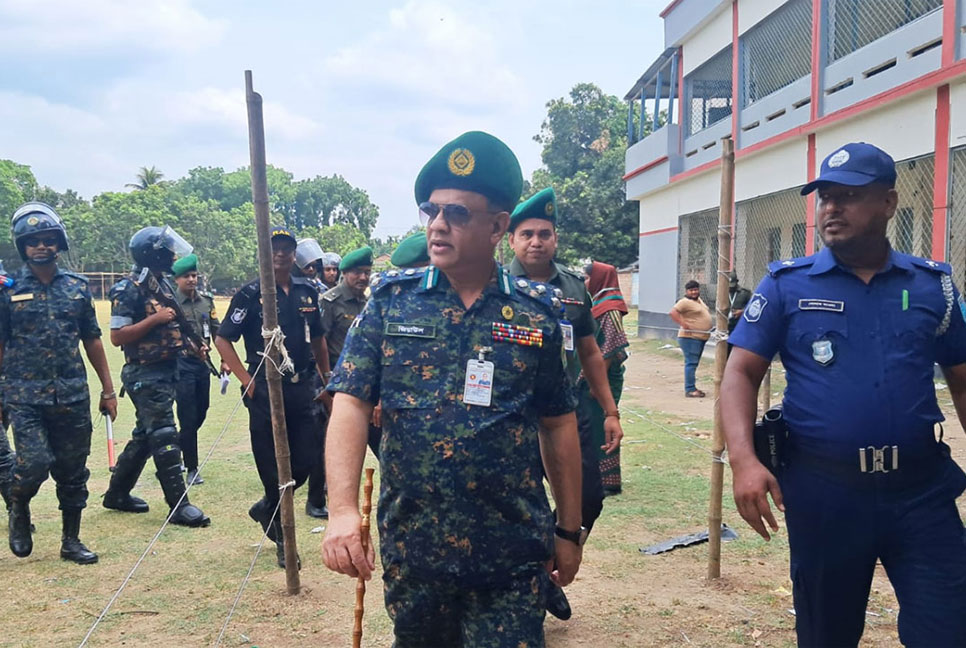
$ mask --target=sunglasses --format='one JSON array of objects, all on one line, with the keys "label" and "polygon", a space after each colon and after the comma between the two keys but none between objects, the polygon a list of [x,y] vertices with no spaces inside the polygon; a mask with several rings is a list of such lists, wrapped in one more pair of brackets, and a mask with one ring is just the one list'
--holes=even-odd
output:
[{"label": "sunglasses", "polygon": [[57,237],[29,237],[23,240],[26,247],[37,247],[41,245],[48,247],[53,247],[58,245],[59,241]]},{"label": "sunglasses", "polygon": [[[449,226],[454,227],[462,227],[467,225],[471,219],[474,212],[462,205],[458,204],[445,204],[441,205],[428,201],[419,204],[419,213],[420,221],[423,226],[427,226],[431,223],[441,214]],[[486,211],[487,214],[497,214],[501,211]]]}]

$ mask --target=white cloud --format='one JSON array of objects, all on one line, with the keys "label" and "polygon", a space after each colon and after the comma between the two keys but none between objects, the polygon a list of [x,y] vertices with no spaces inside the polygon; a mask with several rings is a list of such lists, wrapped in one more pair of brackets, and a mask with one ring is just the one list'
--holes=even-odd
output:
[{"label": "white cloud", "polygon": [[83,50],[87,53],[123,49],[134,51],[194,51],[219,41],[225,32],[225,22],[207,18],[191,6],[192,0],[0,0],[0,51],[22,51],[26,49],[48,53]]}]

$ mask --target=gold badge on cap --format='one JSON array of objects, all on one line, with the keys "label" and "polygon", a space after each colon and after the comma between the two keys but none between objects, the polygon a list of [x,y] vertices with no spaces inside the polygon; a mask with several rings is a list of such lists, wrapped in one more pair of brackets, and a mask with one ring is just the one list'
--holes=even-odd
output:
[{"label": "gold badge on cap", "polygon": [[470,150],[463,148],[458,148],[451,153],[448,159],[448,168],[451,173],[458,176],[467,176],[473,173],[475,166],[475,158]]},{"label": "gold badge on cap", "polygon": [[504,305],[501,312],[504,319],[508,321],[512,320],[514,315],[514,311],[510,305]]},{"label": "gold badge on cap", "polygon": [[32,217],[28,218],[27,223],[30,226],[34,226],[38,224],[39,223],[39,219],[34,216],[30,216]]},{"label": "gold badge on cap", "polygon": [[554,210],[554,206],[553,202],[548,202],[545,207],[545,212],[547,216],[549,216],[553,215]]}]

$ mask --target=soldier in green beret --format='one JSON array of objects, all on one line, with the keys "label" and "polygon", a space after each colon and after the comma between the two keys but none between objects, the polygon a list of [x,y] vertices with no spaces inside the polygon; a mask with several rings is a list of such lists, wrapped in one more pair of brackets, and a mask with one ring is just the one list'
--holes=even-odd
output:
[{"label": "soldier in green beret", "polygon": [[[557,244],[556,220],[557,207],[553,188],[545,188],[517,206],[510,218],[509,229],[509,243],[516,256],[510,265],[510,274],[550,284],[565,308],[565,318],[562,322],[567,374],[577,386],[578,396],[583,393],[586,398],[579,398],[577,411],[582,457],[582,525],[589,532],[602,510],[604,495],[599,465],[597,448],[593,447],[593,434],[586,406],[590,393],[595,396],[604,412],[605,453],[609,454],[618,448],[623,435],[619,411],[610,390],[605,362],[596,341],[597,326],[591,311],[592,302],[582,278],[554,261]],[[548,611],[565,621],[572,612],[561,589],[550,587],[548,594]]]},{"label": "soldier in green beret", "polygon": [[[341,573],[370,578],[375,557],[362,551],[358,491],[370,415],[380,398],[383,406],[383,436],[380,449],[381,485],[378,519],[386,607],[393,621],[396,648],[436,646],[544,646],[541,574],[548,572],[561,587],[571,582],[581,561],[579,445],[573,392],[562,366],[559,302],[544,285],[513,278],[493,258],[522,189],[522,175],[516,158],[503,142],[485,133],[471,131],[446,144],[422,169],[414,187],[433,265],[423,269],[390,270],[372,279],[372,296],[350,330],[328,388],[336,394],[326,449],[331,517],[322,549],[327,567]],[[556,530],[540,474],[544,465],[559,509]]]},{"label": "soldier in green beret", "polygon": [[427,247],[427,238],[425,232],[419,232],[402,240],[397,247],[390,258],[390,262],[394,265],[401,268],[420,267],[429,265],[430,259]]},{"label": "soldier in green beret", "polygon": [[[193,353],[182,353],[177,360],[179,380],[176,387],[176,407],[180,430],[180,439],[184,464],[187,471],[187,484],[196,485],[205,483],[198,471],[198,431],[205,421],[210,402],[210,374],[203,360]],[[219,323],[212,295],[198,289],[197,255],[190,254],[177,260],[172,266],[174,280],[177,287],[175,295],[187,319],[204,342],[202,353],[208,354],[212,345],[212,333],[217,330]]]}]

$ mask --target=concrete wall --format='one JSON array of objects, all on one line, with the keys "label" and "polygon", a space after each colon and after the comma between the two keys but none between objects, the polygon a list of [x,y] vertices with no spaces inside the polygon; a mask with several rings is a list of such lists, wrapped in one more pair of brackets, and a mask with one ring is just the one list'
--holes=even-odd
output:
[{"label": "concrete wall", "polygon": [[740,0],[738,7],[738,25],[739,35],[743,34],[789,1],[787,0]]},{"label": "concrete wall", "polygon": [[740,202],[758,196],[769,194],[799,185],[804,185],[807,181],[807,138],[794,139],[747,157],[739,158],[736,162],[735,177],[735,201]]},{"label": "concrete wall", "polygon": [[685,76],[717,54],[732,42],[732,13],[730,5],[717,14],[705,25],[684,41],[684,66],[683,70]]},{"label": "concrete wall", "polygon": [[676,286],[678,248],[678,230],[673,230],[640,237],[639,251],[640,255],[638,308],[639,316],[639,335],[654,335],[660,337],[670,333],[664,329],[673,327],[674,323],[667,314],[677,299]]}]

